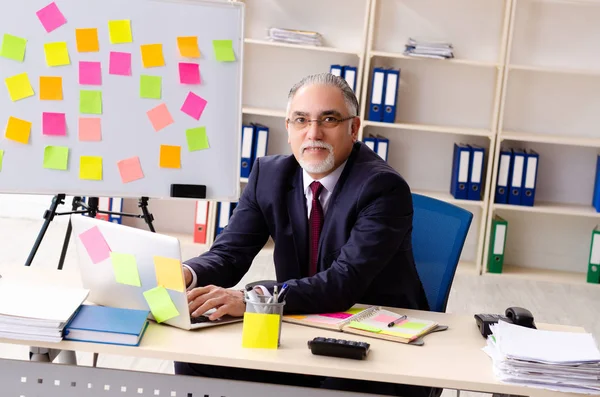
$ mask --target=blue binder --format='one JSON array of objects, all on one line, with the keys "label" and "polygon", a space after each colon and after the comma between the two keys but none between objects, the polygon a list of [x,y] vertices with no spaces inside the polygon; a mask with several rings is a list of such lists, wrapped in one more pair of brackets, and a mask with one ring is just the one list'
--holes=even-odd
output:
[{"label": "blue binder", "polygon": [[595,180],[593,196],[592,203],[593,207],[595,208],[597,212],[600,212],[600,156],[599,154],[597,158],[596,169]]},{"label": "blue binder", "polygon": [[471,165],[469,174],[468,191],[467,198],[470,200],[474,200],[478,201],[481,200],[481,190],[483,175],[484,166],[485,150],[483,147],[476,145],[468,145],[471,150]]},{"label": "blue binder", "polygon": [[455,143],[454,146],[453,160],[451,176],[451,182],[450,191],[454,198],[467,200],[468,196],[467,192],[469,176],[471,151],[468,145]]},{"label": "blue binder", "polygon": [[230,202],[217,202],[216,226],[215,235],[216,236],[220,235],[226,227],[229,221],[230,212],[231,204]]},{"label": "blue binder", "polygon": [[377,140],[376,138],[372,136],[368,136],[363,139],[363,142],[372,150],[377,153]]},{"label": "blue binder", "polygon": [[539,154],[536,152],[530,149],[526,154],[524,174],[524,181],[523,185],[521,201],[521,205],[530,206],[534,206],[536,187],[537,177],[537,173],[539,165]]},{"label": "blue binder", "polygon": [[502,204],[507,204],[508,202],[509,182],[511,175],[512,151],[509,149],[501,149],[499,162],[495,195],[495,203]]},{"label": "blue binder", "polygon": [[118,214],[113,213],[116,212],[122,212],[123,210],[123,200],[122,198],[112,197],[110,205],[111,205],[110,210],[112,212],[109,216],[109,221],[113,223],[123,224],[122,223],[122,216]]},{"label": "blue binder", "polygon": [[377,136],[376,141],[377,142],[376,147],[376,152],[383,160],[387,162],[389,149],[389,139],[382,136]]},{"label": "blue binder", "polygon": [[385,85],[386,83],[385,92],[384,108],[383,117],[383,122],[394,123],[396,118],[396,105],[398,94],[398,89],[400,78],[400,70],[391,69],[386,71]]},{"label": "blue binder", "polygon": [[356,90],[356,83],[357,69],[356,67],[348,66],[343,66],[342,69],[342,75],[343,77],[347,82],[351,89],[355,92]]},{"label": "blue binder", "polygon": [[515,205],[520,205],[521,201],[523,186],[523,181],[525,162],[525,151],[522,149],[513,149],[513,154],[511,164],[511,175],[510,179],[509,188],[508,204]]},{"label": "blue binder", "polygon": [[369,120],[379,122],[383,121],[383,103],[385,91],[385,77],[386,73],[385,69],[381,68],[374,68],[373,73],[372,87],[371,98],[369,106]]},{"label": "blue binder", "polygon": [[330,73],[336,76],[343,76],[342,71],[342,66],[337,64],[335,64],[330,66]]},{"label": "blue binder", "polygon": [[252,159],[251,165],[253,165],[256,159],[267,155],[268,146],[269,128],[263,124],[254,123],[254,143],[252,153],[253,154]]},{"label": "blue binder", "polygon": [[241,165],[240,176],[243,178],[248,178],[250,174],[251,169],[253,162],[253,157],[254,137],[255,133],[253,125],[242,125],[242,137],[241,160]]}]

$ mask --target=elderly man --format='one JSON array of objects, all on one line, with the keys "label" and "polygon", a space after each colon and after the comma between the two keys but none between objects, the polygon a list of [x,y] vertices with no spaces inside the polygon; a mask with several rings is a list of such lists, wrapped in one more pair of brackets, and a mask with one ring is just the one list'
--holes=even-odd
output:
[{"label": "elderly man", "polygon": [[[306,77],[294,86],[289,93],[286,126],[293,156],[280,155],[263,157],[255,162],[247,185],[227,226],[208,252],[184,262],[190,312],[194,316],[216,308],[210,319],[225,315],[242,316],[245,309],[242,291],[229,289],[238,283],[251,266],[252,261],[271,236],[275,242],[274,257],[277,285],[287,283],[289,287],[285,309],[287,313],[317,313],[343,311],[358,303],[427,310],[428,304],[414,264],[411,245],[411,234],[413,209],[409,186],[399,174],[369,148],[357,140],[360,123],[356,96],[344,79],[327,73]],[[432,389],[388,384],[287,374],[278,378],[280,383],[396,395],[428,396]],[[272,381],[273,375],[250,370],[176,363],[176,373],[266,382]],[[273,290],[275,284],[260,286],[259,291],[268,295]]]}]

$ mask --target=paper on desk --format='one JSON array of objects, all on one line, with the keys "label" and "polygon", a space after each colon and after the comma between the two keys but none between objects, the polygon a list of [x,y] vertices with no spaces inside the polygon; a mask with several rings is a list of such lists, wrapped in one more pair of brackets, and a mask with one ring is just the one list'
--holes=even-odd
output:
[{"label": "paper on desk", "polygon": [[244,315],[243,326],[242,347],[247,348],[258,348],[277,349],[278,344],[280,321],[280,316],[277,314],[268,314],[245,312]]}]

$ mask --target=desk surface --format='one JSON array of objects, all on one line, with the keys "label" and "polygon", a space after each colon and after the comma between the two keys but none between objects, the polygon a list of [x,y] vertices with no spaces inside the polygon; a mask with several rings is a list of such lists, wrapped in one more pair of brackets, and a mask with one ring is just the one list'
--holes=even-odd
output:
[{"label": "desk surface", "polygon": [[[492,360],[480,349],[486,344],[476,326],[472,315],[464,315],[389,309],[424,319],[432,319],[449,326],[449,330],[425,336],[425,346],[413,346],[292,324],[284,323],[281,334],[281,347],[277,350],[245,349],[241,347],[242,324],[238,323],[192,331],[186,331],[168,326],[151,323],[139,347],[130,347],[78,342],[45,343],[36,341],[34,346],[108,354],[180,361],[285,372],[299,373],[420,385],[494,393],[517,394],[535,396],[562,396],[567,395],[544,390],[501,383],[496,380],[492,371]],[[306,342],[318,336],[364,341],[370,343],[371,350],[367,359],[359,361],[311,355]],[[76,271],[62,271],[23,267],[0,268],[2,277],[27,279],[32,283],[52,283],[56,285],[81,285]],[[583,328],[542,324],[538,324],[538,328],[583,332]],[[0,339],[0,343],[32,345],[32,342]]]}]

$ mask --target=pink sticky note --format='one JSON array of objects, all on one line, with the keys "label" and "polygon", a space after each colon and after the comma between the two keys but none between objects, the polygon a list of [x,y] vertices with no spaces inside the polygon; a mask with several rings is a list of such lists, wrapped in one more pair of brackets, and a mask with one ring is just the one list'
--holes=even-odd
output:
[{"label": "pink sticky note", "polygon": [[102,140],[101,125],[101,118],[79,118],[79,140],[81,141],[98,142]]},{"label": "pink sticky note", "polygon": [[36,12],[38,18],[48,33],[52,32],[54,30],[63,25],[67,22],[64,16],[59,9],[55,2],[50,3],[50,4]]},{"label": "pink sticky note", "polygon": [[396,320],[396,319],[401,316],[399,314],[398,317],[390,316],[385,314],[381,314],[374,318],[374,321],[379,322],[385,323],[387,324],[391,322]]},{"label": "pink sticky note", "polygon": [[102,85],[101,62],[93,62],[79,61],[79,84],[86,85]]},{"label": "pink sticky note", "polygon": [[94,227],[80,234],[79,237],[93,263],[96,264],[110,258],[110,253],[111,251],[104,237],[98,227],[94,225]]},{"label": "pink sticky note", "polygon": [[166,105],[164,103],[146,112],[154,128],[157,132],[161,130],[174,122],[174,121]]},{"label": "pink sticky note", "polygon": [[331,313],[319,314],[322,316],[339,319],[344,319],[348,318],[352,316],[352,314],[348,313],[341,312],[339,313]]},{"label": "pink sticky note", "polygon": [[189,63],[179,62],[180,84],[200,84],[201,82],[200,72],[199,68],[199,64],[193,63]]},{"label": "pink sticky note", "polygon": [[139,157],[136,156],[128,159],[122,160],[117,163],[121,177],[123,183],[128,183],[140,179],[144,177]]},{"label": "pink sticky note", "polygon": [[55,113],[43,112],[43,135],[60,136],[66,136],[66,118],[64,113]]},{"label": "pink sticky note", "polygon": [[190,92],[187,97],[181,109],[181,111],[187,114],[197,120],[199,120],[207,104],[207,101],[201,97],[197,95],[192,92]]},{"label": "pink sticky note", "polygon": [[131,53],[117,52],[111,52],[110,57],[109,74],[127,76],[131,76]]}]

